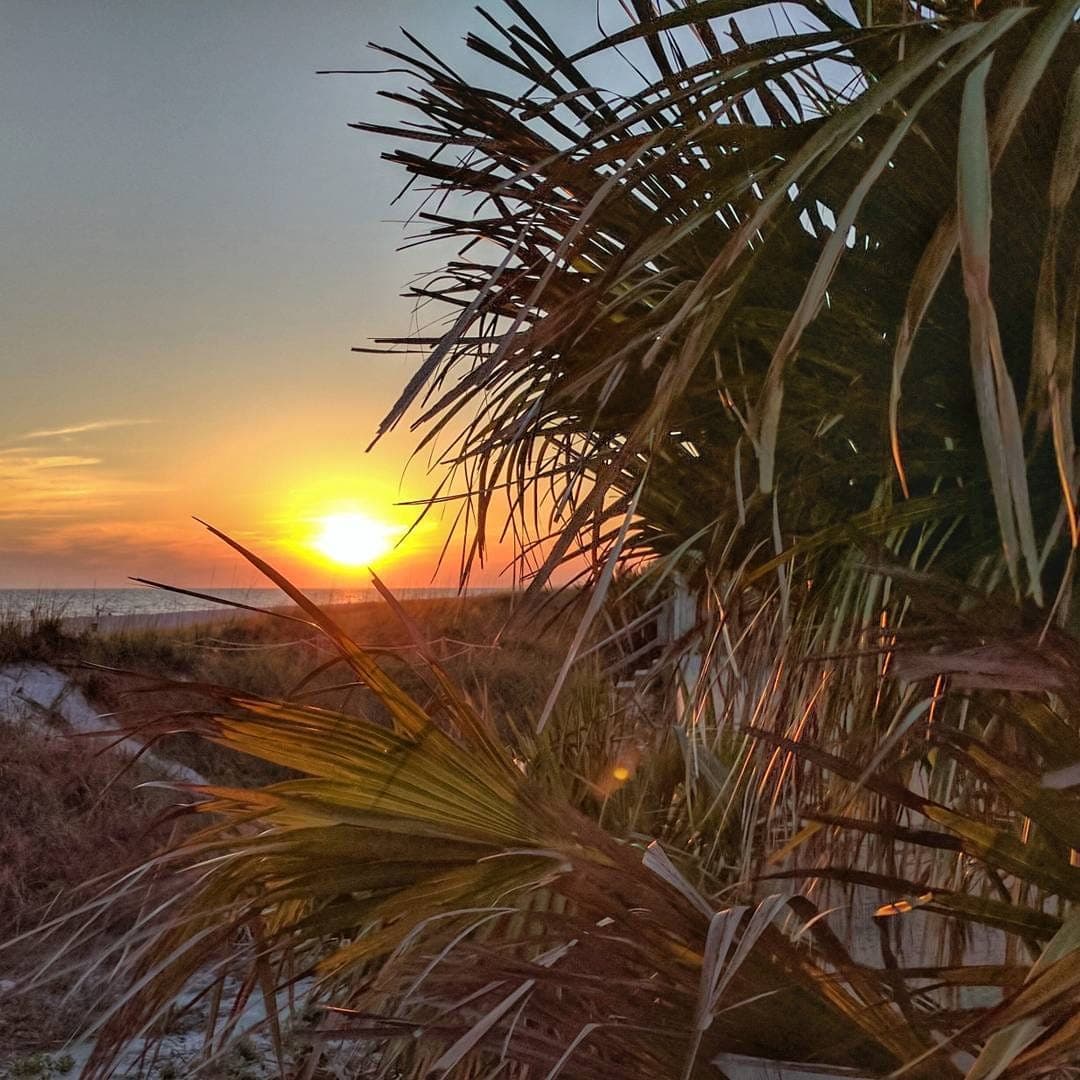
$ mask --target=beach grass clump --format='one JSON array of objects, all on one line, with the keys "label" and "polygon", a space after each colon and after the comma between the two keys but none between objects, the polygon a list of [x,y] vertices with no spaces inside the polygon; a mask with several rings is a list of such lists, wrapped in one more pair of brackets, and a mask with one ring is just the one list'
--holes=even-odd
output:
[{"label": "beach grass clump", "polygon": [[80,640],[77,658],[81,661],[126,669],[168,672],[180,675],[191,675],[196,667],[193,654],[200,636],[195,628],[154,628],[120,629],[106,632],[90,631],[83,634]]},{"label": "beach grass clump", "polygon": [[77,635],[65,628],[65,618],[62,610],[47,603],[34,607],[28,612],[0,612],[0,664],[23,662],[52,662],[70,652],[76,643]]},{"label": "beach grass clump", "polygon": [[[69,659],[148,676],[222,685],[270,697],[308,699],[348,712],[366,707],[381,716],[382,705],[362,686],[343,676],[339,665],[313,675],[313,670],[335,658],[316,628],[290,619],[223,612],[220,617],[180,628],[146,628],[87,633],[69,641]],[[567,621],[546,612],[530,627],[511,619],[512,597],[506,595],[404,601],[402,607],[421,629],[425,646],[435,650],[460,684],[484,699],[493,716],[517,719],[539,713],[554,682],[568,644]],[[376,655],[414,694],[424,692],[412,662],[418,647],[383,603],[366,603],[333,608],[334,615],[347,632]],[[72,672],[111,709],[124,709],[139,701],[123,694],[139,684],[75,667]],[[570,602],[563,598],[560,611]]]}]

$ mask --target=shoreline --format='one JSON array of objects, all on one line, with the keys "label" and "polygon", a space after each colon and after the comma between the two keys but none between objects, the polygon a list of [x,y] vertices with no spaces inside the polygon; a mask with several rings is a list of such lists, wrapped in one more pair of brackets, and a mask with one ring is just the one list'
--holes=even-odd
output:
[{"label": "shoreline", "polygon": [[[275,613],[292,613],[300,611],[294,604],[286,603],[269,608],[264,612],[222,606],[189,610],[70,616],[60,619],[64,630],[73,633],[93,633],[109,635],[131,631],[172,631],[230,621],[273,618]],[[366,608],[386,606],[382,597],[368,600],[356,600],[320,605],[328,613],[344,613]],[[511,591],[499,589],[480,590],[461,596],[402,597],[402,602],[407,604],[419,600],[466,600],[472,597],[503,595]]]}]

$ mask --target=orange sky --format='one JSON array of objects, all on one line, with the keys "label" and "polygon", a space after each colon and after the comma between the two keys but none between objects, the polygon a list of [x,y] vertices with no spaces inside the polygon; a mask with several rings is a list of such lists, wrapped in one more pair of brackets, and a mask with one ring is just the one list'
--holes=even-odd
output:
[{"label": "orange sky", "polygon": [[[71,430],[31,431],[0,449],[0,473],[6,497],[0,520],[4,551],[1,587],[70,587],[120,584],[128,573],[183,585],[248,585],[256,576],[189,517],[197,513],[309,586],[344,586],[367,583],[365,569],[337,564],[318,551],[316,542],[326,516],[363,514],[388,526],[387,535],[402,536],[415,519],[416,509],[396,505],[405,499],[422,497],[429,490],[423,467],[415,467],[402,484],[398,477],[411,445],[408,435],[397,435],[370,455],[358,454],[356,422],[349,417],[288,412],[260,402],[244,424],[181,419],[111,418],[72,425]],[[423,523],[392,552],[376,561],[377,570],[393,583],[416,586],[431,581],[447,523],[438,515]],[[438,581],[453,584],[455,564],[451,558]]]},{"label": "orange sky", "polygon": [[[348,121],[401,119],[400,108],[375,96],[393,78],[315,76],[318,68],[385,66],[363,46],[369,39],[400,45],[399,22],[449,54],[464,72],[485,70],[460,39],[480,23],[467,0],[412,0],[408,3],[209,0],[133,5],[125,0],[11,0],[0,50],[0,138],[5,148],[4,195],[0,202],[5,254],[0,266],[0,587],[114,587],[133,574],[187,586],[251,584],[255,577],[189,518],[198,514],[279,563],[303,585],[340,586],[367,582],[364,571],[332,565],[308,543],[324,515],[355,510],[400,527],[414,514],[393,504],[431,491],[422,463],[401,478],[414,438],[402,430],[368,456],[362,452],[416,361],[350,353],[374,336],[406,333],[418,325],[399,293],[413,275],[435,267],[445,254],[430,248],[398,252],[407,206],[390,207],[404,177],[378,157],[390,142],[348,130]],[[429,583],[443,531],[435,518],[378,568],[393,585]],[[575,43],[593,34],[592,4],[551,0],[543,13]],[[504,549],[481,580],[489,582],[506,561]],[[455,582],[453,559],[437,580]]]}]

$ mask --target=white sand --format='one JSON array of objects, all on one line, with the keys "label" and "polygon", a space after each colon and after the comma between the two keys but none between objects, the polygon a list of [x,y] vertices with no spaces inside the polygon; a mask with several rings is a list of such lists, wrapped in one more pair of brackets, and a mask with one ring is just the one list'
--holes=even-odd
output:
[{"label": "white sand", "polygon": [[258,616],[253,612],[247,612],[223,606],[223,607],[184,611],[128,614],[111,614],[96,616],[80,616],[65,618],[63,624],[65,630],[75,633],[91,630],[104,634],[110,634],[133,630],[173,630],[191,626]]},{"label": "white sand", "polygon": [[[189,767],[162,757],[146,749],[143,743],[130,737],[117,740],[119,734],[107,716],[100,714],[88,701],[80,688],[64,673],[48,665],[34,662],[9,664],[0,668],[0,722],[24,722],[36,731],[50,737],[78,734],[84,736],[100,734],[111,742],[113,752],[129,758],[137,757],[142,764],[168,778],[187,783],[206,784],[206,779]],[[93,746],[95,750],[102,744],[95,740]]]}]

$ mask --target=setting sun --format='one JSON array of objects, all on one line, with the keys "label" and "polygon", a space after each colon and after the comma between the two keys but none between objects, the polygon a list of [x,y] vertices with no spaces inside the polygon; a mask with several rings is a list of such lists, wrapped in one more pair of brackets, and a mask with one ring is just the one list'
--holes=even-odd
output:
[{"label": "setting sun", "polygon": [[360,513],[351,512],[328,515],[320,520],[320,530],[313,540],[313,547],[333,562],[348,566],[358,566],[370,564],[391,550],[399,533],[398,529]]}]

